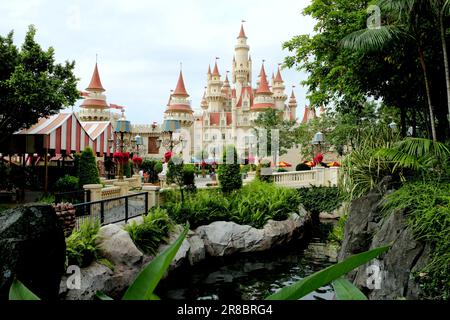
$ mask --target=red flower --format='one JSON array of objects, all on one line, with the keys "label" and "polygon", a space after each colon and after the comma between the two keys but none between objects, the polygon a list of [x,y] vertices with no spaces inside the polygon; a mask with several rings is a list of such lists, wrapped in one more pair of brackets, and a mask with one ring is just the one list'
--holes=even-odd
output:
[{"label": "red flower", "polygon": [[313,161],[316,165],[322,163],[323,159],[323,155],[319,153],[320,154],[317,154],[315,158],[314,157]]},{"label": "red flower", "polygon": [[135,156],[132,160],[135,165],[141,165],[143,161],[142,157]]},{"label": "red flower", "polygon": [[130,154],[127,152],[114,152],[113,157],[116,161],[123,164],[128,162],[130,157]]},{"label": "red flower", "polygon": [[167,151],[164,155],[164,160],[166,163],[169,162],[173,155],[174,154],[170,151]]}]

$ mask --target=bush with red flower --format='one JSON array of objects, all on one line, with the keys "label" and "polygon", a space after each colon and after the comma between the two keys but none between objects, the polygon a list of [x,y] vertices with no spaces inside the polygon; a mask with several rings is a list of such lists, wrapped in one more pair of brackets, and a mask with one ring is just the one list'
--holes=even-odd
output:
[{"label": "bush with red flower", "polygon": [[113,156],[114,160],[120,164],[123,164],[128,163],[128,162],[130,158],[130,154],[127,152],[114,152]]},{"label": "bush with red flower", "polygon": [[164,159],[165,163],[168,163],[172,157],[173,156],[173,152],[169,151],[167,151],[164,155]]},{"label": "bush with red flower", "polygon": [[132,160],[134,165],[137,167],[139,167],[143,162],[143,161],[142,157],[136,156],[134,156]]},{"label": "bush with red flower", "polygon": [[322,157],[324,156],[320,153],[315,156],[317,157],[314,157],[313,161],[315,165],[320,165],[322,162],[324,157]]}]

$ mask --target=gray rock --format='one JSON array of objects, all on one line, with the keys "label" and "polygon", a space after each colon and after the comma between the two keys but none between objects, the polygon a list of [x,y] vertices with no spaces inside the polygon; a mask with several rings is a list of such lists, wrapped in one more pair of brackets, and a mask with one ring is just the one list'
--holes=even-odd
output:
[{"label": "gray rock", "polygon": [[21,281],[31,290],[42,299],[58,299],[60,281],[64,272],[65,258],[65,242],[64,231],[58,220],[56,213],[51,205],[33,204],[0,212],[0,300],[8,300],[8,294],[13,278],[16,277]]},{"label": "gray rock", "polygon": [[[406,225],[407,217],[405,212],[394,212],[384,219],[381,207],[385,196],[391,192],[389,178],[385,178],[380,185],[368,194],[354,201],[350,207],[350,213],[346,223],[344,239],[338,258],[340,262],[350,255],[385,245],[391,244],[389,251],[363,266],[349,273],[347,277],[366,293],[369,299],[417,299],[420,294],[420,287],[412,278],[412,274],[425,266],[429,260],[429,247],[419,241],[415,240],[412,232]],[[368,281],[368,267],[375,264],[379,272],[379,288],[375,288]]]},{"label": "gray rock", "polygon": [[100,255],[116,265],[122,265],[131,266],[142,263],[143,254],[136,246],[128,233],[120,227],[114,224],[110,224],[100,228],[98,237],[99,251]]},{"label": "gray rock", "polygon": [[106,293],[108,292],[106,284],[112,278],[113,272],[107,267],[96,262],[95,262],[88,267],[80,269],[81,280],[80,284],[80,288],[68,289],[67,283],[68,277],[63,277],[61,281],[61,289],[60,293],[61,297],[67,300],[90,300],[94,299],[96,292],[99,291]]},{"label": "gray rock", "polygon": [[205,245],[202,239],[196,234],[192,232],[192,234],[189,234],[187,239],[190,245],[190,248],[188,254],[188,258],[190,265],[193,265],[205,259],[206,253]]}]

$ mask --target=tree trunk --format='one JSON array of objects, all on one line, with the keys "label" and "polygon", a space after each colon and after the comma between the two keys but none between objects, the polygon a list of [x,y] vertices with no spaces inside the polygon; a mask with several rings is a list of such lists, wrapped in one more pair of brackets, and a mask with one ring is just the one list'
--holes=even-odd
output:
[{"label": "tree trunk", "polygon": [[440,12],[439,18],[440,30],[441,43],[443,52],[444,65],[445,71],[446,84],[447,94],[447,99],[448,113],[447,118],[450,129],[450,73],[448,59],[447,48],[445,34],[446,33],[444,25],[444,13],[445,5]]},{"label": "tree trunk", "polygon": [[421,65],[423,71],[425,84],[427,99],[429,111],[431,128],[432,136],[433,141],[437,141],[436,131],[435,124],[435,119],[431,100],[431,96],[430,87],[429,83],[427,70],[426,66],[425,59],[422,49],[418,46],[418,51]]}]

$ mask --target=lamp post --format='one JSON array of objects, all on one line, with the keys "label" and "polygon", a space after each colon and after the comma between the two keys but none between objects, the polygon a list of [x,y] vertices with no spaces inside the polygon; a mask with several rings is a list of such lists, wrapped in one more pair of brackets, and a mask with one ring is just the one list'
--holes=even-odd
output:
[{"label": "lamp post", "polygon": [[[120,138],[119,141],[120,151],[123,155],[124,151],[124,135],[130,133],[130,121],[126,120],[124,115],[123,113],[121,119],[117,121],[115,130],[116,134],[118,134]],[[120,161],[119,174],[119,181],[123,181],[124,180],[123,175],[123,160]]]},{"label": "lamp post", "polygon": [[[319,131],[315,134],[313,139],[312,141],[312,145],[314,146],[318,146],[317,148],[317,152],[320,153],[321,151],[321,146],[324,142],[325,141],[323,133]],[[321,163],[317,164],[320,165],[320,164]]]},{"label": "lamp post", "polygon": [[161,146],[163,146],[167,149],[172,153],[175,146],[181,144],[182,148],[182,151],[185,147],[187,141],[181,136],[177,139],[173,139],[173,133],[177,131],[181,128],[181,125],[179,120],[174,120],[170,119],[168,120],[164,120],[162,128],[163,135],[164,134],[168,133],[170,137],[165,139],[161,137],[157,140],[157,144],[158,150]]}]

